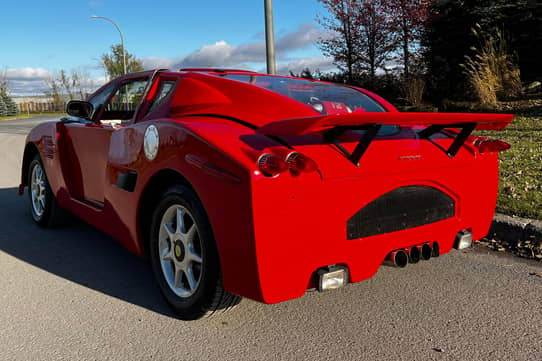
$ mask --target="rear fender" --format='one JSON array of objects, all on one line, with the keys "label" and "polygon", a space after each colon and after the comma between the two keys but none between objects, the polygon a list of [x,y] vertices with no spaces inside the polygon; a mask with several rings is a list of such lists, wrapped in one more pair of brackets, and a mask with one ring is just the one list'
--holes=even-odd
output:
[{"label": "rear fender", "polygon": [[[110,204],[114,206],[120,222],[126,224],[137,244],[129,248],[145,250],[145,233],[138,221],[149,210],[142,209],[142,201],[147,188],[155,176],[165,169],[176,172],[195,191],[207,214],[218,248],[225,288],[230,292],[253,299],[261,299],[255,253],[251,198],[250,165],[254,166],[253,160],[246,150],[242,151],[240,136],[247,133],[247,128],[233,124],[214,124],[212,119],[205,122],[199,122],[194,117],[187,122],[168,120],[141,122],[117,131],[112,135],[107,176],[108,184],[115,184],[119,173],[132,170],[137,172],[137,182],[132,194],[113,186],[106,188],[106,198]],[[159,136],[159,146],[156,158],[150,161],[146,158],[143,148],[145,129],[152,124],[157,128]],[[244,148],[249,148],[245,143]]]}]

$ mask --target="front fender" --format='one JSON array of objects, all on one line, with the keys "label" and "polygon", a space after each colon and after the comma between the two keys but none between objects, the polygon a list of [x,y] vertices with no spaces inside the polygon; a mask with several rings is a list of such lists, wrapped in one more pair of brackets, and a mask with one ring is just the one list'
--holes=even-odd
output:
[{"label": "front fender", "polygon": [[28,169],[30,164],[34,157],[38,154],[42,160],[49,183],[53,192],[58,191],[61,181],[61,176],[58,171],[59,167],[58,160],[57,130],[59,122],[46,122],[38,125],[32,129],[26,138],[21,170],[21,179],[19,187],[19,194],[22,195],[26,186],[28,186]]}]

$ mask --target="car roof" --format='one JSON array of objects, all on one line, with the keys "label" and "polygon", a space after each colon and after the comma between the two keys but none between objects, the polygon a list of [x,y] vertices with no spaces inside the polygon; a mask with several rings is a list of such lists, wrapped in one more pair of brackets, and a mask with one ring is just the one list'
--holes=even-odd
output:
[{"label": "car roof", "polygon": [[[121,81],[127,79],[150,76],[155,73],[165,73],[173,75],[176,74],[197,73],[209,75],[243,74],[258,76],[267,76],[283,78],[299,79],[301,78],[288,76],[267,74],[268,73],[259,73],[254,71],[241,69],[227,68],[182,68],[177,70],[162,68],[158,68],[139,72],[126,74],[115,79]],[[320,82],[322,81],[311,79],[303,79],[306,80]]]}]

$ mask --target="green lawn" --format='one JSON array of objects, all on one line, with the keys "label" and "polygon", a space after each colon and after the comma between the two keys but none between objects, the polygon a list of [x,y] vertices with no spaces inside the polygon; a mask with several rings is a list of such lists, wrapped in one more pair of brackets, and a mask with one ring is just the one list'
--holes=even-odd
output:
[{"label": "green lawn", "polygon": [[542,114],[524,116],[517,116],[510,126],[502,131],[479,131],[477,135],[486,136],[504,141],[512,145],[511,149],[500,154],[500,166],[501,172],[499,197],[496,211],[509,215],[514,215],[542,220]]}]

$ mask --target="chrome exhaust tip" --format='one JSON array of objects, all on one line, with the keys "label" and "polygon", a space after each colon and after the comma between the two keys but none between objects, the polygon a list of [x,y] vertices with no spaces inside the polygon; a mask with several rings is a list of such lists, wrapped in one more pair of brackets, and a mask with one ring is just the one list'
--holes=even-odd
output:
[{"label": "chrome exhaust tip", "polygon": [[440,248],[438,243],[436,242],[433,243],[432,252],[432,257],[437,258],[440,256]]},{"label": "chrome exhaust tip", "polygon": [[471,231],[469,230],[463,230],[458,233],[455,240],[454,247],[455,249],[460,250],[466,249],[471,247],[472,245],[473,239],[473,235]]},{"label": "chrome exhaust tip", "polygon": [[419,262],[420,260],[420,249],[416,246],[414,246],[410,248],[409,253],[409,262],[413,264],[415,264]]},{"label": "chrome exhaust tip", "polygon": [[426,261],[430,259],[432,256],[433,250],[431,246],[427,243],[426,243],[422,245],[421,250],[421,258]]},{"label": "chrome exhaust tip", "polygon": [[409,257],[405,251],[403,250],[395,250],[397,251],[392,251],[388,256],[385,261],[384,264],[395,267],[402,268],[406,267],[409,261]]}]

